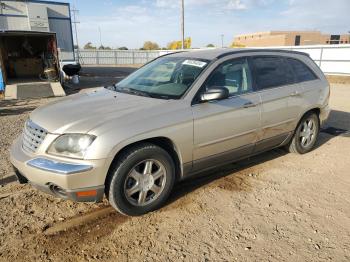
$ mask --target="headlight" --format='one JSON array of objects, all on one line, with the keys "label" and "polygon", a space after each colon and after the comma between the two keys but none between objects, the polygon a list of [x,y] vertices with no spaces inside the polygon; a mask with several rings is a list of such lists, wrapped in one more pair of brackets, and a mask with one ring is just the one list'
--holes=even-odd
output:
[{"label": "headlight", "polygon": [[83,134],[66,134],[59,136],[50,146],[47,152],[50,154],[75,158],[83,158],[86,150],[92,143],[96,137],[91,135]]}]

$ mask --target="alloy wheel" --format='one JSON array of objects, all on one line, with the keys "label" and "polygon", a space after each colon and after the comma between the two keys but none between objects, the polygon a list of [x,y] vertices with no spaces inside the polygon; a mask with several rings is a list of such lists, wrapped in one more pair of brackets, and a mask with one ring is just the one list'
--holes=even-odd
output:
[{"label": "alloy wheel", "polygon": [[316,137],[317,128],[316,126],[317,124],[313,118],[309,118],[305,120],[301,127],[301,130],[299,134],[300,144],[303,148],[307,148],[308,147],[315,141]]},{"label": "alloy wheel", "polygon": [[128,174],[125,180],[124,187],[124,194],[126,198],[129,203],[135,206],[142,206],[147,205],[151,203],[157,199],[164,189],[166,182],[166,170],[162,163],[157,160],[153,159],[149,159],[142,161],[135,165]]}]

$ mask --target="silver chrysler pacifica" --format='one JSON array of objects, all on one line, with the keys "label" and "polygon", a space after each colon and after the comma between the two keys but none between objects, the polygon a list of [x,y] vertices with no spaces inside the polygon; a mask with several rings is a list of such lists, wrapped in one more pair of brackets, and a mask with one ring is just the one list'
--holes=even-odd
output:
[{"label": "silver chrysler pacifica", "polygon": [[161,207],[169,196],[175,183],[202,171],[242,159],[278,147],[284,147],[292,152],[301,154],[309,152],[315,145],[321,125],[327,119],[330,110],[328,104],[330,92],[329,85],[323,73],[307,54],[298,52],[266,49],[215,49],[201,51],[179,52],[157,58],[139,69],[115,85],[63,98],[34,110],[25,124],[23,133],[12,145],[10,158],[20,183],[26,183],[55,196],[76,201],[100,202],[105,194],[111,205],[120,212],[127,215],[141,215]]}]

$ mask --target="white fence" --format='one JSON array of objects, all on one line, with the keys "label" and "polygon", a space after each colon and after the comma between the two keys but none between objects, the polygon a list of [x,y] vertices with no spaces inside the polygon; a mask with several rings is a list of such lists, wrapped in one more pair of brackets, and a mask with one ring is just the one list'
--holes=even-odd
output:
[{"label": "white fence", "polygon": [[345,44],[343,45],[324,45],[302,46],[278,47],[273,47],[275,48],[293,50],[308,53],[310,56],[322,70],[325,74],[334,75],[350,75],[350,44]]},{"label": "white fence", "polygon": [[[324,45],[302,46],[292,46],[270,47],[263,47],[266,48],[281,49],[294,50],[308,53],[313,60],[318,64],[325,74],[336,75],[350,75],[350,44],[344,45]],[[174,52],[173,50],[145,51],[135,50],[79,50],[79,60],[81,64],[86,65],[125,65],[144,64],[159,56],[167,53]],[[78,53],[76,50],[76,57]]]},{"label": "white fence", "polygon": [[79,55],[79,62],[84,65],[128,65],[143,64],[148,62],[161,55],[160,51],[151,51],[129,50],[79,50],[79,52],[75,49],[76,61],[78,60],[77,56]]}]

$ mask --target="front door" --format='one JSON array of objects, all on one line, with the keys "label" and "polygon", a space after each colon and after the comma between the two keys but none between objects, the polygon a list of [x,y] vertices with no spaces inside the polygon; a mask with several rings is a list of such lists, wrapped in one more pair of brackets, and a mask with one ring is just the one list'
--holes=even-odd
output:
[{"label": "front door", "polygon": [[194,136],[193,165],[194,171],[221,164],[243,157],[252,153],[254,145],[257,140],[257,134],[260,127],[260,96],[253,92],[251,72],[246,58],[228,60],[216,68],[205,83],[202,89],[203,92],[212,87],[218,88],[223,87],[228,89],[230,93],[230,97],[222,100],[195,104],[192,108],[194,120]]}]

